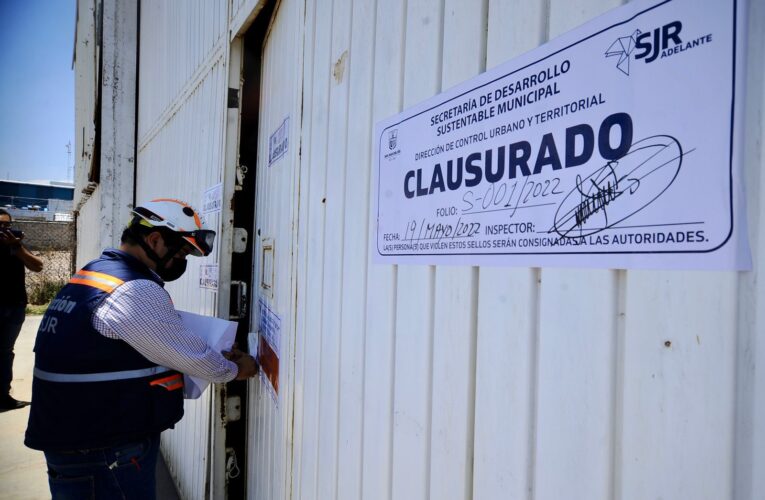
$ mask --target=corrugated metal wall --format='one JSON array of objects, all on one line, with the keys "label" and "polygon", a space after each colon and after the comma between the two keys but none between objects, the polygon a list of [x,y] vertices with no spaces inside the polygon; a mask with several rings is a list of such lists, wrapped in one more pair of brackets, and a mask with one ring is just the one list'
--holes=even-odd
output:
[{"label": "corrugated metal wall", "polygon": [[[143,0],[141,4],[139,87],[136,192],[137,202],[159,197],[179,198],[199,207],[204,190],[223,181],[223,144],[226,102],[228,41],[226,33],[228,15],[226,2],[209,2],[201,0],[185,2],[170,2]],[[173,431],[163,433],[163,453],[184,499],[204,498],[209,466],[210,390],[199,399],[186,401],[184,418]],[[220,249],[219,245],[208,258],[190,258],[187,272],[181,279],[166,286],[179,309],[212,316],[217,316],[217,292],[199,288],[199,265],[218,263]],[[216,214],[207,221],[212,229],[220,230],[220,217]]]},{"label": "corrugated metal wall", "polygon": [[[765,497],[765,481],[756,473],[765,467],[764,406],[765,328],[759,316],[764,296],[757,278],[763,257],[762,194],[763,1],[751,1],[746,141],[746,171],[750,232],[756,270],[750,273],[392,266],[369,265],[367,242],[374,218],[369,214],[372,124],[573,28],[621,3],[614,0],[485,1],[429,0],[387,2],[338,0],[306,3],[295,376],[293,499],[476,499],[523,498],[642,499],[646,498],[753,499]],[[266,481],[269,470],[251,470],[252,482]],[[252,432],[255,439],[267,439],[269,429]]]}]

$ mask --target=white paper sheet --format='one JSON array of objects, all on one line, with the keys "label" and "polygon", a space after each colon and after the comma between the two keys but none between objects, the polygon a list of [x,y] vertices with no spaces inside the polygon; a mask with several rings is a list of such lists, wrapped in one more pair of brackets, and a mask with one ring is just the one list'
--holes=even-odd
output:
[{"label": "white paper sheet", "polygon": [[[200,315],[183,311],[178,311],[185,325],[195,334],[204,340],[211,348],[217,352],[231,349],[236,335],[237,323],[213,317]],[[210,381],[184,374],[184,397],[187,399],[195,399],[199,398],[209,384]]]}]

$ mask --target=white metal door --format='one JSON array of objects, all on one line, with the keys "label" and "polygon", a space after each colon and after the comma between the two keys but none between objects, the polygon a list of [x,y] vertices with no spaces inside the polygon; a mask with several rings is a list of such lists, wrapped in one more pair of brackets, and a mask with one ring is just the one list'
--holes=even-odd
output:
[{"label": "white metal door", "polygon": [[293,387],[292,380],[292,362],[294,349],[295,273],[299,172],[299,150],[302,52],[303,4],[297,0],[283,0],[277,6],[267,33],[263,49],[258,147],[255,227],[252,233],[254,249],[252,287],[252,332],[256,332],[263,368],[260,379],[251,381],[249,402],[247,487],[249,498],[268,500],[286,498],[290,495],[288,481],[291,460]]}]

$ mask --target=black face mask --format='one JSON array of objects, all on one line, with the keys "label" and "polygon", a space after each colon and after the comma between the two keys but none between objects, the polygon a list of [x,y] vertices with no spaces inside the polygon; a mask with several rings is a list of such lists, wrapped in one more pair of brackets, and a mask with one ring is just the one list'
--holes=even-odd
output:
[{"label": "black face mask", "polygon": [[187,263],[186,259],[178,259],[172,258],[170,267],[164,267],[159,268],[155,271],[163,281],[167,282],[176,280],[183,275],[187,267]]},{"label": "black face mask", "polygon": [[[148,257],[155,262],[155,272],[165,282],[177,280],[183,275],[187,267],[186,259],[174,259],[173,257],[180,249],[185,242],[179,238],[173,238],[163,235],[167,249],[165,256],[161,258],[151,249],[140,234],[132,231],[135,238],[138,243],[144,250]],[[171,266],[166,268],[165,264],[171,260]]]}]

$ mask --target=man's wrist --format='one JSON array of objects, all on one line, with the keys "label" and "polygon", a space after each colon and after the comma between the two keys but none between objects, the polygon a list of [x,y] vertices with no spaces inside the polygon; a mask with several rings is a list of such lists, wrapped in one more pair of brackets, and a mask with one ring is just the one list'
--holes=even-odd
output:
[{"label": "man's wrist", "polygon": [[227,360],[228,365],[229,363],[229,368],[228,370],[229,374],[233,374],[233,376],[230,381],[236,379],[239,373],[239,366],[235,363],[231,361]]}]

